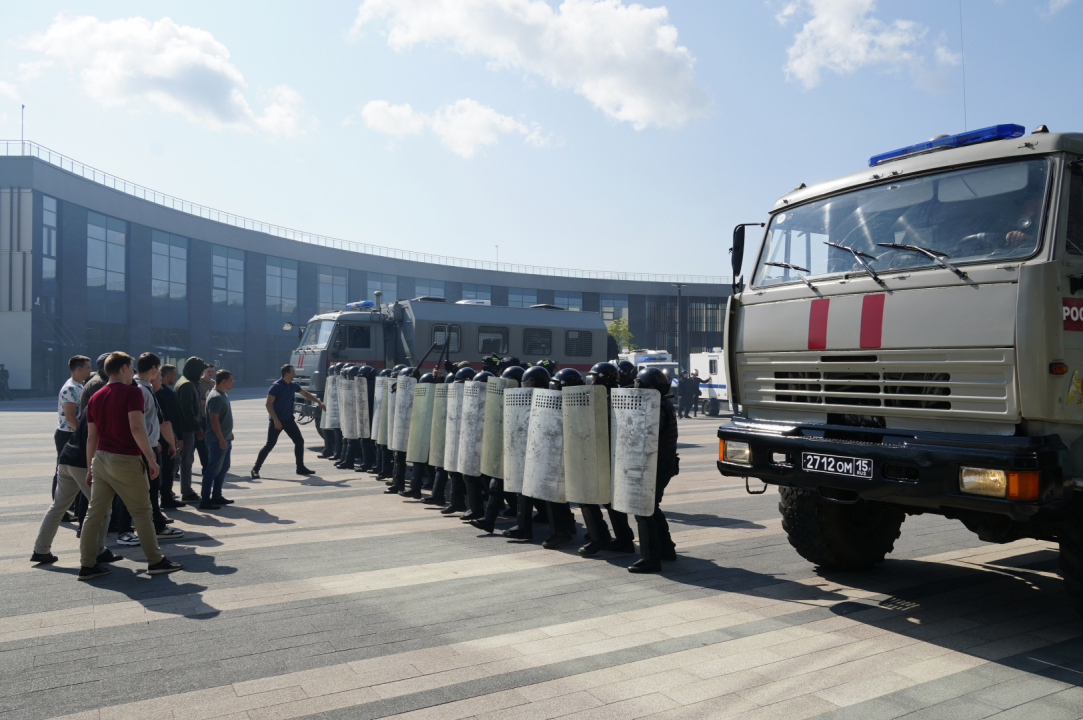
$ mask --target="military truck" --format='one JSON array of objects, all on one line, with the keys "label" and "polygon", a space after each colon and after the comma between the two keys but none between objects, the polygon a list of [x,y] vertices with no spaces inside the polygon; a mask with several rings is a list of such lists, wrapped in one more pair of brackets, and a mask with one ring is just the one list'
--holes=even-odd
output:
[{"label": "military truck", "polygon": [[719,429],[719,470],[723,475],[758,479],[780,487],[782,524],[794,549],[823,569],[861,570],[882,561],[892,549],[906,515],[933,513],[959,520],[983,540],[999,544],[1029,537],[1059,542],[1062,572],[1070,598],[1083,611],[1083,133],[1051,133],[1042,125],[1027,136],[1019,125],[1001,125],[924,142],[872,157],[866,170],[784,194],[774,205],[744,279],[744,225],[734,231],[735,292],[727,311],[725,363],[734,418]]},{"label": "military truck", "polygon": [[[350,303],[341,311],[318,314],[310,319],[290,360],[296,370],[296,381],[307,391],[322,398],[328,366],[341,362],[364,364],[381,369],[401,364],[417,366],[425,357],[424,368],[433,368],[440,360],[470,361],[480,370],[480,358],[490,355],[514,356],[527,363],[550,357],[562,366],[587,371],[593,364],[606,360],[607,329],[599,313],[568,311],[548,305],[525,308],[501,307],[471,303],[449,303],[445,298],[425,296],[386,304],[371,301]],[[297,396],[294,409],[303,422],[319,417],[319,407]]]}]

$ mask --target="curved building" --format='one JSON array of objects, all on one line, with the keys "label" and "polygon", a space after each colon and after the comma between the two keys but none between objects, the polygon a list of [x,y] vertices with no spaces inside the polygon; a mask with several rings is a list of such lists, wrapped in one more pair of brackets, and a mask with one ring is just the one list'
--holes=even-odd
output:
[{"label": "curved building", "polygon": [[[382,293],[384,302],[426,295],[484,300],[499,306],[557,305],[572,311],[599,311],[607,321],[625,317],[638,347],[678,350],[678,287],[681,293],[680,332],[684,354],[722,345],[723,312],[730,287],[727,277],[673,276],[559,269],[466,260],[361,244],[290,230],[189,203],[116,178],[30,142],[0,142],[0,338],[0,361],[10,373],[10,386],[16,395],[53,395],[65,378],[67,357],[122,349],[132,354],[152,350],[174,365],[194,354],[233,371],[240,385],[258,385],[275,378],[298,339],[298,329],[313,315]],[[728,265],[728,257],[718,252],[718,268]]]}]

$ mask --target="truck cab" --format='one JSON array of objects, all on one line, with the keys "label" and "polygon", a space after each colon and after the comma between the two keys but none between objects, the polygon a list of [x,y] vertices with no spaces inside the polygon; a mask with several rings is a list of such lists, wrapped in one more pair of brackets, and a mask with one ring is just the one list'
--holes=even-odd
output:
[{"label": "truck cab", "polygon": [[[1018,125],[1002,125],[918,144],[872,157],[866,170],[785,194],[773,206],[758,248],[749,258],[750,275],[737,281],[727,312],[725,362],[734,419],[720,428],[720,473],[779,485],[784,527],[798,553],[823,568],[862,569],[881,561],[892,548],[906,514],[935,513],[960,520],[987,542],[1006,542],[1026,537],[1059,540],[1069,591],[1083,609],[1083,517],[1079,494],[1083,473],[1083,133],[1049,133],[1042,125],[1030,136]],[[735,278],[742,267],[740,232],[735,232]]]}]

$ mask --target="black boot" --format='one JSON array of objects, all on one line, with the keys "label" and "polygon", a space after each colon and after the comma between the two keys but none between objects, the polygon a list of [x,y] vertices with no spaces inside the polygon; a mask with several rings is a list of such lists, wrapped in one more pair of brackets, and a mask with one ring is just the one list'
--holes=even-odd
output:
[{"label": "black boot", "polygon": [[481,477],[469,476],[463,476],[463,480],[465,484],[467,499],[468,512],[462,516],[462,520],[466,521],[482,519],[485,515],[485,511],[481,497],[481,485],[482,481]]},{"label": "black boot", "polygon": [[400,492],[400,496],[416,499],[422,499],[421,487],[427,474],[427,470],[428,466],[423,463],[413,463],[413,472],[409,488],[407,490]]},{"label": "black boot", "polygon": [[447,483],[448,475],[444,468],[436,469],[432,496],[422,501],[426,504],[439,505],[445,505],[445,488]]},{"label": "black boot", "polygon": [[493,534],[495,529],[495,523],[487,518],[483,518],[481,519],[471,520],[469,524],[489,534]]},{"label": "black boot", "polygon": [[658,555],[657,534],[653,517],[644,517],[636,516],[639,533],[641,559],[629,567],[628,571],[632,573],[654,573],[662,571],[661,561]]},{"label": "black boot", "polygon": [[517,506],[516,525],[507,530],[503,531],[502,535],[507,538],[523,540],[533,540],[533,531],[531,518],[532,506],[531,498],[519,494],[517,500]]},{"label": "black boot", "polygon": [[599,505],[580,505],[583,516],[583,520],[591,541],[580,547],[578,552],[585,557],[589,557],[609,548],[612,539]]},{"label": "black boot", "polygon": [[405,478],[406,470],[405,453],[397,450],[394,455],[392,478],[392,483],[385,492],[387,494],[398,493],[405,490]]},{"label": "black boot", "polygon": [[613,531],[614,538],[608,549],[613,552],[624,553],[633,553],[636,551],[634,541],[634,534],[630,526],[627,514],[614,510],[610,505],[606,505],[607,512],[609,516]]},{"label": "black boot", "polygon": [[543,549],[556,549],[570,542],[575,537],[575,523],[569,503],[547,503],[551,534],[543,543]]}]

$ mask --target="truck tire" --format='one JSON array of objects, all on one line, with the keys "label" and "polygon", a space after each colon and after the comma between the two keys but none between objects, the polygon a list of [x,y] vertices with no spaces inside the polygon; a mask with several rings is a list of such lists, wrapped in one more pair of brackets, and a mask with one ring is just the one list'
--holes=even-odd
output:
[{"label": "truck tire", "polygon": [[899,537],[901,525],[905,518],[904,512],[861,500],[854,504],[840,504],[823,499],[817,491],[788,487],[781,487],[779,508],[783,518],[782,524],[790,543],[802,557],[823,569],[851,571],[866,570],[879,563],[893,550],[894,541]]},{"label": "truck tire", "polygon": [[1083,615],[1083,530],[1076,523],[1066,524],[1059,531],[1058,537],[1060,548],[1060,566],[1065,588],[1073,607]]}]

